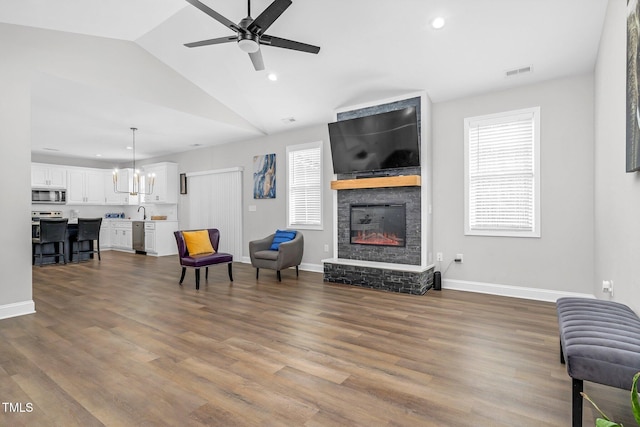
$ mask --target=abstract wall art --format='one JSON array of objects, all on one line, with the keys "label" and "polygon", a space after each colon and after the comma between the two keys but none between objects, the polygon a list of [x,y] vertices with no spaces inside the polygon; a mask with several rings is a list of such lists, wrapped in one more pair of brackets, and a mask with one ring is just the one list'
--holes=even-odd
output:
[{"label": "abstract wall art", "polygon": [[631,172],[640,171],[640,113],[639,96],[640,82],[639,75],[640,67],[638,63],[640,59],[639,51],[640,47],[639,39],[640,33],[640,2],[637,0],[627,0],[627,83],[626,106],[626,171]]},{"label": "abstract wall art", "polygon": [[276,153],[271,154],[253,156],[253,167],[254,171],[253,175],[254,179],[254,187],[253,191],[254,195],[254,199],[271,199],[276,198]]}]

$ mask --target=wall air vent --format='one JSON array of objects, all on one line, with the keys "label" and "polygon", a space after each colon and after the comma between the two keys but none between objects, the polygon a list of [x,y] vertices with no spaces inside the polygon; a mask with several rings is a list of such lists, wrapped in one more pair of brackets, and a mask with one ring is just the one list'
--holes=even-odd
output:
[{"label": "wall air vent", "polygon": [[505,71],[505,77],[511,77],[515,76],[532,72],[532,66],[528,66],[520,67]]}]

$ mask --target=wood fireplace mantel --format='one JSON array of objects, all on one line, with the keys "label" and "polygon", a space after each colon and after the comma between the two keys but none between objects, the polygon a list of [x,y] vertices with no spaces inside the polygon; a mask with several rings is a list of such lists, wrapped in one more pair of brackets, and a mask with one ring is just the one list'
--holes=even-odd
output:
[{"label": "wood fireplace mantel", "polygon": [[331,181],[331,189],[336,190],[354,189],[373,188],[394,187],[398,187],[421,186],[421,175],[406,175],[402,176],[396,176],[352,179]]}]

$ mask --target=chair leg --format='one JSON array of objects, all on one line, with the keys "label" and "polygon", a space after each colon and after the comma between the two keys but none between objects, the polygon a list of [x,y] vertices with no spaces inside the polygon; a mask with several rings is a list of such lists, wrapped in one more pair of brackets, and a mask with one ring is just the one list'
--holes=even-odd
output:
[{"label": "chair leg", "polygon": [[280,283],[281,281],[281,274],[280,270],[277,270],[277,278]]},{"label": "chair leg", "polygon": [[230,263],[232,262],[228,263],[228,272],[230,281],[233,281],[232,268],[232,263]]},{"label": "chair leg", "polygon": [[208,279],[208,267],[205,267],[205,279]]},{"label": "chair leg", "polygon": [[296,277],[300,276],[299,275],[299,273],[298,266],[295,266],[296,272]]},{"label": "chair leg", "polygon": [[200,284],[200,269],[196,267],[195,272],[196,286],[196,290],[199,290]]},{"label": "chair leg", "polygon": [[572,427],[582,427],[582,405],[583,407],[582,397],[580,393],[583,391],[583,380],[572,379]]},{"label": "chair leg", "polygon": [[258,279],[259,275],[259,268],[256,268],[256,280]]},{"label": "chair leg", "polygon": [[[59,253],[60,253],[62,257],[63,263],[64,264],[66,265],[66,258],[64,248],[64,242],[60,242],[58,243],[59,249]],[[58,258],[58,263],[59,261],[59,256]]]},{"label": "chair leg", "polygon": [[186,267],[182,267],[182,270],[180,279],[179,284],[182,285],[186,272]]}]

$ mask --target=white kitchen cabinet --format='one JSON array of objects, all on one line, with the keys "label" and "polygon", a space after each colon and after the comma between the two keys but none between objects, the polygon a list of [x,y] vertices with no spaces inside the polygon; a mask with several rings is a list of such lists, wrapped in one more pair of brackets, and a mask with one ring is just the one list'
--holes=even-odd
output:
[{"label": "white kitchen cabinet", "polygon": [[164,256],[177,254],[177,245],[175,239],[174,232],[178,230],[178,221],[163,220],[159,221],[145,221],[145,251],[147,255],[156,256]]},{"label": "white kitchen cabinet", "polygon": [[145,165],[144,170],[145,179],[148,180],[150,175],[155,175],[155,182],[153,194],[149,195],[143,195],[142,203],[153,203],[178,204],[178,187],[179,181],[177,164],[168,162],[161,163]]},{"label": "white kitchen cabinet", "polygon": [[100,248],[101,250],[110,248],[111,247],[110,230],[110,222],[106,221],[103,219],[100,230],[99,239],[100,237]]},{"label": "white kitchen cabinet", "polygon": [[73,168],[68,170],[67,204],[101,205],[105,203],[104,182],[104,174],[102,170],[98,169]]},{"label": "white kitchen cabinet", "polygon": [[133,189],[132,185],[133,183],[132,179],[134,171],[130,169],[118,169],[118,176],[117,185],[116,187],[119,192],[114,191],[114,175],[112,170],[106,171],[103,178],[104,186],[105,203],[111,205],[135,205],[139,204],[139,196],[132,196],[130,193]]},{"label": "white kitchen cabinet", "polygon": [[31,187],[48,188],[67,188],[67,171],[65,167],[61,167],[54,165],[32,163],[31,168]]},{"label": "white kitchen cabinet", "polygon": [[112,221],[110,229],[110,243],[112,248],[120,250],[133,251],[132,238],[132,221]]}]

